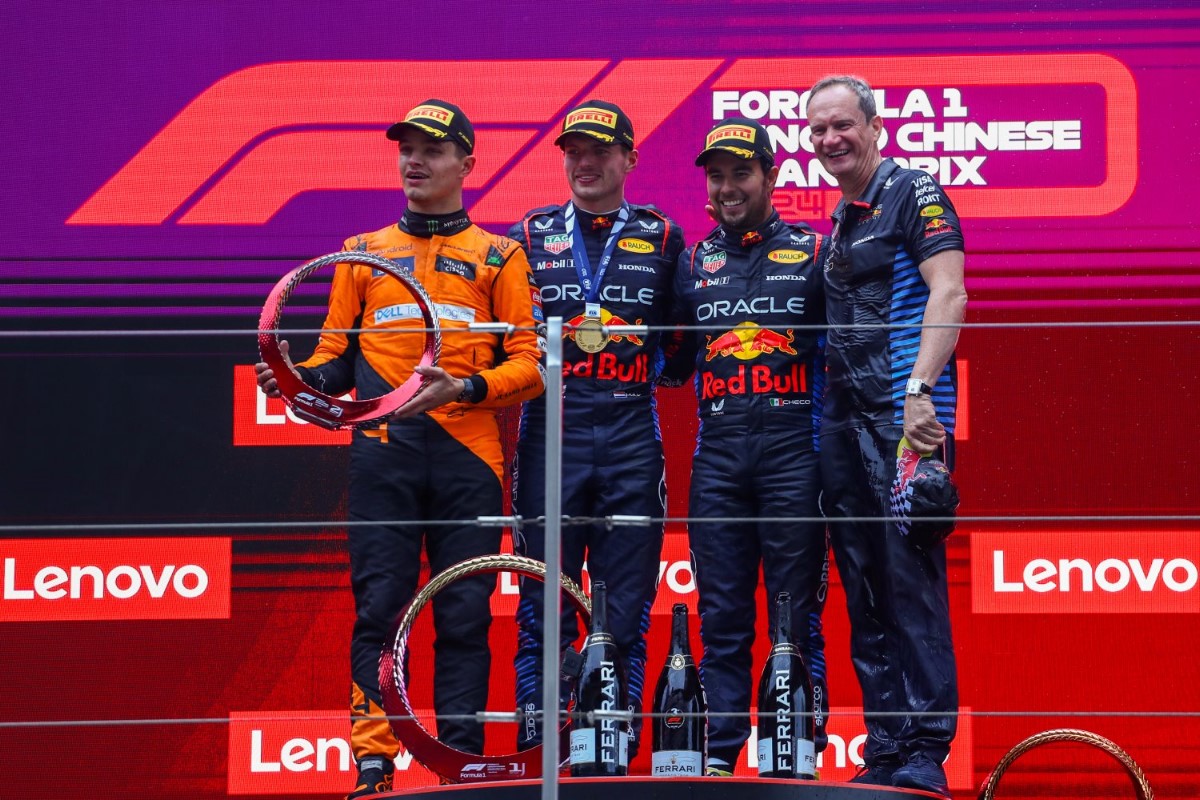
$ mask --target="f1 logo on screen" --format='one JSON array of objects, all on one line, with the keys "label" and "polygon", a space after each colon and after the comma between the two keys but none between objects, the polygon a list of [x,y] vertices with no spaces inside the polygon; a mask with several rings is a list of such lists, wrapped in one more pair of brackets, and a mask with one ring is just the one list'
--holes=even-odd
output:
[{"label": "f1 logo on screen", "polygon": [[[1014,58],[999,55],[871,58],[749,59],[478,61],[456,62],[458,94],[469,107],[483,145],[466,189],[481,192],[470,210],[477,223],[506,225],[559,189],[561,164],[550,143],[557,133],[557,116],[546,109],[564,109],[586,85],[592,94],[613,99],[637,120],[643,141],[698,92],[710,91],[714,117],[748,113],[777,128],[781,152],[798,156],[781,181],[780,209],[800,214],[829,205],[835,188],[812,166],[798,91],[827,74],[853,72],[900,99],[886,100],[880,114],[904,122],[892,135],[894,154],[956,186],[955,202],[961,216],[1092,216],[1110,213],[1128,201],[1137,181],[1136,85],[1127,67],[1103,54],[1044,54]],[[244,68],[221,79],[191,102],[65,221],[77,225],[262,225],[300,193],[317,190],[395,190],[395,159],[379,137],[397,110],[422,101],[427,87],[444,83],[443,62],[348,61],[278,63]],[[1082,177],[1075,161],[1023,170],[1014,162],[991,173],[989,159],[1011,157],[1012,151],[1048,151],[1065,159],[1083,155],[1096,174]],[[1035,98],[1054,89],[1084,97],[1071,120],[1043,120]],[[513,97],[508,81],[514,72],[527,76],[527,90]]]}]

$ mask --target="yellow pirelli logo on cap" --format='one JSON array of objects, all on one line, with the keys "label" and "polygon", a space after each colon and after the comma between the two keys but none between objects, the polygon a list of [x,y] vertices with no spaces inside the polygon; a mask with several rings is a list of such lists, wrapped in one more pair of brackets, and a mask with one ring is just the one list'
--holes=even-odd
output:
[{"label": "yellow pirelli logo on cap", "polygon": [[594,123],[615,129],[617,122],[617,114],[601,108],[580,108],[569,114],[564,123],[564,129],[583,123]]},{"label": "yellow pirelli logo on cap", "polygon": [[735,139],[742,140],[748,143],[753,144],[755,140],[755,130],[749,126],[739,125],[724,125],[710,132],[706,140],[706,148],[712,147],[717,141],[728,139]]},{"label": "yellow pirelli logo on cap", "polygon": [[428,119],[441,124],[445,126],[449,126],[454,116],[454,112],[438,106],[428,105],[421,105],[411,110],[405,118],[405,122],[409,122],[418,119]]}]

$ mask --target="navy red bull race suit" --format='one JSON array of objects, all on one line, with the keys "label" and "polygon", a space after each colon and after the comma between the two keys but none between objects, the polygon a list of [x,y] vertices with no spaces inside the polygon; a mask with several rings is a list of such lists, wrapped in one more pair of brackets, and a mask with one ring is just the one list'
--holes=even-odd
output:
[{"label": "navy red bull race suit", "polygon": [[[653,389],[660,370],[660,331],[639,334],[615,333],[599,352],[583,352],[569,328],[564,338],[562,514],[590,519],[627,514],[661,519],[665,512],[664,462]],[[594,296],[592,311],[604,325],[662,325],[671,310],[671,277],[684,240],[680,227],[654,207],[626,204],[618,214],[594,215],[567,204],[534,209],[508,233],[526,248],[547,316],[561,316],[566,326],[579,325],[589,313],[588,283]],[[641,712],[650,606],[655,595],[663,532],[661,521],[647,525],[563,524],[561,562],[562,572],[578,581],[586,557],[590,579],[607,581],[608,622],[625,665],[630,709]],[[543,583],[524,579],[517,616],[519,635],[515,664],[517,708],[527,713],[540,709],[542,700]],[[545,515],[545,397],[527,403],[522,417],[514,491],[514,510],[526,520]],[[518,553],[540,560],[545,556],[544,527],[527,523],[516,539]],[[528,715],[517,737],[520,748],[540,742],[540,729]],[[575,612],[564,611],[561,647],[575,640],[579,632]],[[641,718],[636,716],[629,754],[635,753]]]},{"label": "navy red bull race suit", "polygon": [[[768,598],[790,591],[796,641],[813,676],[815,708],[823,710],[818,721],[818,748],[824,748],[824,712],[828,707],[821,619],[828,578],[827,537],[824,522],[763,520],[755,518],[819,517],[818,497],[820,486],[816,431],[821,415],[824,307],[822,267],[825,256],[823,239],[804,224],[787,224],[775,212],[757,229],[744,234],[719,228],[684,253],[675,276],[679,318],[693,325],[713,326],[692,337],[700,428],[691,477],[689,539],[697,581],[704,653],[700,668],[711,711],[731,713],[709,718],[710,757],[732,767],[748,735],[756,590],[761,562]],[[736,522],[697,522],[704,517],[746,518]],[[770,624],[774,629],[774,602],[769,602]]]},{"label": "navy red bull race suit", "polygon": [[[956,730],[957,680],[950,626],[944,544],[922,549],[906,539],[891,522],[838,521],[836,517],[877,518],[890,516],[889,491],[896,474],[897,447],[903,432],[905,385],[915,365],[929,292],[918,265],[935,254],[964,247],[959,219],[943,190],[930,175],[884,160],[859,200],[836,207],[825,280],[829,320],[827,399],[820,440],[825,509],[830,519],[832,545],[846,591],[851,627],[851,655],[862,689],[868,737],[863,753],[866,765],[891,770],[915,754],[923,754],[941,764]],[[952,469],[956,398],[955,360],[953,356],[933,386],[932,397],[938,419],[948,432],[943,461]]]},{"label": "navy red bull race suit", "polygon": [[[357,759],[373,755],[395,756],[400,749],[382,709],[378,678],[380,654],[401,610],[417,591],[423,543],[434,575],[467,558],[500,551],[501,530],[477,527],[474,517],[502,514],[503,457],[495,409],[541,394],[544,388],[535,323],[541,315],[526,258],[516,243],[473,226],[465,214],[431,218],[407,212],[399,224],[347,240],[343,248],[380,254],[408,271],[422,284],[437,307],[443,331],[439,365],[453,376],[470,380],[476,389],[472,403],[452,403],[412,418],[385,422],[376,429],[354,431],[350,447],[348,513],[353,524],[347,532],[356,615],[351,646],[351,746]],[[423,348],[423,336],[369,333],[374,330],[422,329],[425,324],[409,292],[397,281],[370,266],[342,264],[335,269],[324,332],[313,356],[296,367],[305,381],[334,396],[356,387],[360,397],[382,396],[410,376]],[[434,598],[435,652],[433,658],[434,708],[439,715],[469,716],[486,708],[490,659],[488,636],[493,575],[457,580]],[[469,752],[483,752],[483,727],[472,719],[439,719],[437,734],[443,742]],[[468,322],[508,322],[519,328],[506,336],[467,330]],[[423,526],[383,524],[382,520],[463,520],[462,524]],[[362,327],[368,333],[348,335],[336,331]]]}]

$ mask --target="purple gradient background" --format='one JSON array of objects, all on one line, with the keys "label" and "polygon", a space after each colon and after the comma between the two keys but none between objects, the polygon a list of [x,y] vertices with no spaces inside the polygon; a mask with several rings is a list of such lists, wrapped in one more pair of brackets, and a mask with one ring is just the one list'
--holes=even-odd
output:
[{"label": "purple gradient background", "polygon": [[[1,60],[12,79],[3,88],[7,191],[0,195],[0,317],[17,305],[77,319],[92,303],[80,303],[76,279],[96,281],[96,292],[174,304],[154,282],[201,280],[246,283],[265,295],[269,275],[285,272],[276,261],[292,264],[334,249],[346,235],[395,220],[404,202],[400,191],[305,191],[262,226],[180,225],[171,220],[156,226],[65,225],[64,221],[193,98],[236,69],[279,61],[357,59],[636,58],[979,54],[1104,53],[1127,65],[1137,85],[1140,146],[1137,189],[1123,208],[1101,218],[971,219],[969,226],[969,287],[979,309],[1009,307],[1012,282],[1028,276],[1035,295],[1048,275],[1069,278],[1081,304],[1166,310],[1168,291],[1181,311],[1200,303],[1195,280],[1200,232],[1182,199],[1198,170],[1194,133],[1200,126],[1200,106],[1190,97],[1200,75],[1197,45],[1200,15],[1193,3],[1093,3],[1078,11],[1074,4],[944,3],[929,11],[894,2],[840,4],[835,11],[805,5],[735,2],[713,7],[681,2],[660,3],[626,19],[589,6],[519,3],[500,6],[356,3],[331,9],[317,3],[83,5],[70,11],[41,6],[12,10]],[[689,160],[710,120],[711,91],[703,85],[641,145],[642,166],[630,179],[630,197],[653,201],[680,220],[691,239],[707,230],[702,182]],[[967,86],[963,98],[976,117],[1015,119],[1085,117],[1085,138],[1096,129],[1099,87],[1077,90],[1049,87],[1031,97],[1020,91]],[[990,155],[986,171],[994,186],[1096,183],[1103,173],[1090,139],[1083,153]],[[1118,251],[1129,283],[1110,287],[1087,279]],[[56,282],[70,273],[59,298],[34,298],[11,282]],[[129,262],[120,270],[83,261],[95,257]],[[230,299],[211,311],[253,307]],[[215,274],[193,258],[225,264]],[[462,30],[449,45],[441,30]]]},{"label": "purple gradient background", "polygon": [[[1103,53],[1127,65],[1138,88],[1138,185],[1126,205],[1105,217],[967,219],[970,321],[1008,326],[964,331],[958,355],[969,363],[971,435],[957,446],[964,516],[1199,514],[1195,364],[1200,297],[1200,224],[1189,193],[1200,171],[1195,139],[1200,126],[1200,9],[1188,2],[850,2],[835,4],[675,1],[638,5],[417,2],[85,2],[9,7],[0,36],[0,121],[6,181],[0,200],[0,332],[38,328],[238,328],[245,337],[0,338],[0,419],[7,421],[0,464],[0,514],[8,524],[211,522],[234,540],[233,614],[224,621],[4,624],[0,721],[224,718],[231,711],[340,708],[345,701],[347,631],[352,617],[342,528],[250,532],[238,522],[344,519],[345,447],[232,447],[232,374],[255,358],[253,329],[269,287],[291,267],[399,216],[401,191],[306,191],[262,226],[179,225],[117,226],[67,226],[67,218],[195,97],[237,69],[280,61],[451,59],[620,59],[975,54]],[[963,705],[1002,714],[975,719],[975,785],[1020,738],[1053,727],[1089,727],[1112,737],[1142,763],[1159,797],[1197,798],[1200,744],[1194,717],[1105,717],[1100,712],[1198,710],[1193,615],[972,615],[968,543],[985,522],[962,526],[949,545],[951,596]],[[225,798],[226,729],[219,724],[106,727],[0,727],[3,797]],[[630,178],[631,199],[655,202],[682,222],[690,242],[707,231],[703,180],[690,161],[711,118],[710,86],[704,84],[640,146],[642,165]],[[1067,747],[1023,759],[1003,796],[1038,799],[1069,785],[1079,797],[1127,798],[1130,786],[1108,757]],[[662,408],[673,513],[682,514],[696,418],[685,388],[665,394]],[[826,613],[832,701],[850,707],[860,700],[847,652],[848,622],[836,585]],[[1028,119],[1026,98],[1002,89],[973,88],[964,98],[994,118]],[[1097,90],[1048,89],[1035,98],[1053,119],[1095,108]],[[314,277],[288,305],[298,324],[318,322],[323,288]],[[1193,327],[1039,328],[1029,323],[1056,321],[1189,321]],[[1016,520],[1001,530],[1105,528],[1102,523],[1032,523]],[[1082,154],[1071,164],[1081,179],[1097,180],[1098,165]],[[656,621],[650,653],[663,653],[665,626]],[[512,693],[501,654],[491,679]],[[60,531],[47,550],[70,553],[69,532]],[[1037,163],[1039,172],[1068,163],[1058,154]],[[1165,520],[1160,527],[1195,531],[1194,523]],[[1097,712],[1082,720],[1061,711]]]}]

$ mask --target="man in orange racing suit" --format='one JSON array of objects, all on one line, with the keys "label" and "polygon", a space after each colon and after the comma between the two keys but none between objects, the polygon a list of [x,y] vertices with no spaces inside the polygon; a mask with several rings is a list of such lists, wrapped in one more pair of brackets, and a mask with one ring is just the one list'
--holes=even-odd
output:
[{"label": "man in orange racing suit", "polygon": [[[474,131],[464,112],[450,103],[429,99],[388,130],[387,137],[399,142],[399,168],[408,206],[398,224],[346,240],[344,248],[382,255],[410,272],[430,294],[442,323],[442,348],[438,366],[416,367],[423,348],[422,335],[392,333],[425,327],[418,307],[400,282],[366,265],[339,264],[334,274],[324,332],[313,355],[295,368],[303,380],[327,394],[338,395],[354,387],[361,398],[385,395],[416,369],[428,382],[424,390],[377,429],[354,431],[350,452],[348,511],[352,523],[347,533],[357,617],[351,643],[351,742],[360,774],[350,799],[390,790],[398,744],[383,713],[378,682],[379,656],[399,612],[416,592],[424,543],[433,575],[465,559],[500,551],[501,530],[477,526],[475,517],[502,514],[503,455],[494,409],[535,397],[545,389],[536,324],[542,321],[540,301],[524,251],[513,241],[481,230],[468,219],[462,203],[463,182],[474,166]],[[490,661],[488,634],[494,576],[480,575],[452,583],[434,597],[434,701],[440,741],[464,751],[482,753],[484,742],[482,725],[467,717],[486,707]],[[470,323],[510,322],[516,329],[505,335],[469,330]],[[258,382],[269,395],[279,396],[271,370],[259,364]],[[459,521],[452,524],[384,524],[393,521]],[[362,335],[334,331],[362,328]]]}]

